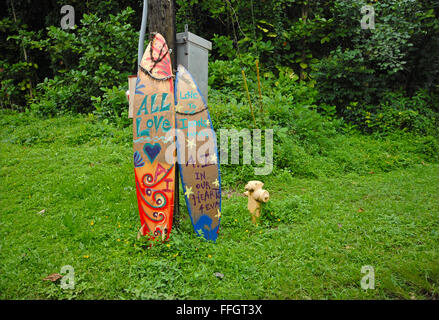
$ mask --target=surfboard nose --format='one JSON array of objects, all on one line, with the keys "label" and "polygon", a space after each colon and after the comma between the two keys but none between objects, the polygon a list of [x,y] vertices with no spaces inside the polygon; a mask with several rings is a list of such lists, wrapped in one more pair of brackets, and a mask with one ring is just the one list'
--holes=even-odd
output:
[{"label": "surfboard nose", "polygon": [[152,38],[152,43],[157,42],[157,44],[166,44],[165,38],[159,33],[152,33],[153,37]]}]

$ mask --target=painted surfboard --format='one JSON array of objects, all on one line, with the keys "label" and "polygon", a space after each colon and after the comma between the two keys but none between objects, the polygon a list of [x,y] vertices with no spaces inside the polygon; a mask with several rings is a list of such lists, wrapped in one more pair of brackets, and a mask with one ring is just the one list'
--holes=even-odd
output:
[{"label": "painted surfboard", "polygon": [[152,239],[168,240],[171,231],[174,211],[175,167],[173,160],[169,164],[166,160],[166,149],[175,146],[174,135],[168,137],[175,127],[174,100],[174,91],[171,61],[166,42],[162,35],[155,34],[144,53],[140,63],[135,90],[133,109],[133,154],[136,190],[142,235],[150,235]]},{"label": "painted surfboard", "polygon": [[175,84],[175,103],[177,147],[178,164],[186,202],[188,210],[195,232],[206,239],[216,241],[219,231],[221,216],[221,184],[219,163],[216,134],[213,129],[211,120],[205,100],[191,75],[183,66],[179,65],[177,72]]}]

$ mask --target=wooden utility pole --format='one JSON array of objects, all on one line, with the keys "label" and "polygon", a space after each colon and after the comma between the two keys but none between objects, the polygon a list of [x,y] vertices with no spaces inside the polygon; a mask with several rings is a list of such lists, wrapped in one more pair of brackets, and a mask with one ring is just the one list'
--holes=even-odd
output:
[{"label": "wooden utility pole", "polygon": [[[148,0],[148,29],[149,33],[156,32],[162,34],[166,41],[168,46],[172,51],[170,55],[174,74],[175,74],[177,67],[177,50],[176,41],[175,18],[175,0]],[[174,208],[173,223],[174,227],[178,227],[180,218],[179,201],[179,169],[176,164],[175,173],[175,185]]]},{"label": "wooden utility pole", "polygon": [[148,29],[149,33],[153,32],[157,32],[163,35],[163,36],[167,42],[168,48],[172,49],[171,58],[172,64],[174,69],[176,69],[176,41],[175,18],[175,0],[148,0]]}]

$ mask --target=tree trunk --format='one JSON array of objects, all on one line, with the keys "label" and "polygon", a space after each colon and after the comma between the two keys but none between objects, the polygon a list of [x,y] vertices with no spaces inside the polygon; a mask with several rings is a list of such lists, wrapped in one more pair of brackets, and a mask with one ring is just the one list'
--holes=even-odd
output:
[{"label": "tree trunk", "polygon": [[[176,41],[175,18],[175,0],[148,0],[148,29],[149,33],[156,32],[162,34],[166,41],[169,49],[172,50],[170,56],[174,74],[175,74],[177,67],[177,52]],[[179,203],[179,169],[176,163],[175,166],[175,186],[174,203],[173,226],[178,227],[180,218]]]},{"label": "tree trunk", "polygon": [[157,32],[163,35],[166,41],[169,48],[172,49],[171,58],[173,69],[176,69],[176,43],[175,20],[175,0],[148,0],[148,29],[149,33],[153,32]]}]

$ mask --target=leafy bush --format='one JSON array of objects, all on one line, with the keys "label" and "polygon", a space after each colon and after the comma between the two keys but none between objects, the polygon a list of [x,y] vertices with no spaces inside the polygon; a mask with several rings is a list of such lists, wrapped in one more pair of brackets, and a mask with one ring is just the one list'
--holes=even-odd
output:
[{"label": "leafy bush", "polygon": [[[338,114],[351,122],[358,124],[358,119],[364,118],[364,111],[368,112],[379,104],[386,92],[391,91],[404,91],[407,96],[412,96],[418,89],[423,88],[433,94],[435,81],[439,75],[439,57],[430,53],[438,50],[439,40],[438,34],[439,22],[435,16],[435,4],[430,1],[421,2],[408,0],[398,1],[387,0],[374,3],[375,17],[375,29],[362,30],[359,25],[360,17],[360,8],[367,3],[363,1],[344,1],[335,1],[332,11],[342,26],[337,28],[337,33],[347,40],[339,42],[329,55],[313,65],[312,77],[315,79],[321,95],[319,100],[337,107]],[[424,48],[429,50],[419,50]]]},{"label": "leafy bush", "polygon": [[383,83],[376,76],[376,71],[366,65],[363,53],[360,49],[348,50],[350,49],[343,50],[340,47],[332,52],[328,57],[323,59],[316,64],[313,76],[317,84],[317,88],[321,94],[320,98],[324,103],[335,104],[339,115],[344,117],[350,121],[354,120],[356,115],[347,111],[345,107],[351,102],[360,103],[359,105],[376,104],[383,89]]},{"label": "leafy bush", "polygon": [[365,115],[365,123],[370,131],[388,132],[398,130],[408,131],[420,134],[426,134],[433,135],[438,133],[437,129],[439,124],[439,113],[432,110],[437,106],[438,98],[428,94],[426,90],[421,90],[414,96],[410,98],[405,96],[400,92],[387,92],[383,98],[379,107],[373,109]]},{"label": "leafy bush", "polygon": [[438,96],[427,92],[426,90],[420,90],[412,97],[407,97],[401,92],[385,92],[378,106],[370,105],[363,105],[356,103],[351,103],[346,109],[346,114],[348,114],[354,119],[350,121],[356,124],[359,128],[369,133],[378,133],[389,134],[390,132],[401,131],[438,136],[439,113],[435,110],[438,102]]},{"label": "leafy bush", "polygon": [[[115,115],[121,116],[123,109],[127,109],[126,97],[123,106],[120,92],[116,93],[114,89],[106,89],[120,86],[126,83],[131,70],[135,69],[135,64],[137,57],[132,43],[136,43],[137,33],[129,23],[134,11],[129,7],[116,15],[110,15],[107,20],[103,20],[94,14],[85,14],[81,22],[83,26],[72,31],[66,31],[52,26],[48,28],[48,39],[44,40],[45,48],[51,59],[53,71],[57,75],[52,79],[46,79],[37,86],[38,94],[36,98],[32,100],[32,109],[43,115],[69,112],[80,113],[88,113],[96,110],[102,116],[110,110],[113,114],[111,119],[115,121]],[[109,98],[110,102],[102,102],[100,98],[104,93],[103,99]],[[116,104],[109,109],[109,103]]]},{"label": "leafy bush", "polygon": [[28,100],[34,96],[35,92],[34,86],[38,78],[37,73],[39,67],[34,58],[38,55],[35,53],[42,49],[37,40],[40,38],[40,33],[34,33],[27,30],[28,26],[24,24],[19,20],[15,22],[10,18],[6,17],[0,20],[0,33],[2,56],[0,60],[0,103],[2,108],[9,108],[13,109],[24,110],[24,106]]},{"label": "leafy bush", "polygon": [[94,92],[94,88],[90,84],[88,74],[86,70],[81,71],[75,70],[71,70],[63,76],[56,76],[52,79],[47,78],[41,83],[37,85],[38,95],[33,99],[30,106],[31,110],[42,116],[53,115],[68,113],[78,113],[91,111],[90,97]]},{"label": "leafy bush", "polygon": [[126,87],[115,87],[109,88],[101,88],[104,92],[103,96],[91,97],[93,102],[93,106],[95,110],[94,113],[98,119],[107,122],[111,122],[115,123],[120,126],[127,126],[133,123],[128,117],[127,99],[126,98],[125,93],[127,89]]},{"label": "leafy bush", "polygon": [[210,104],[223,103],[239,104],[246,108],[249,108],[247,94],[245,90],[242,70],[245,71],[246,80],[253,107],[257,110],[262,111],[270,106],[276,106],[280,104],[290,104],[290,103],[311,105],[317,102],[319,92],[315,88],[315,81],[299,81],[299,77],[291,68],[283,66],[277,66],[274,72],[262,65],[259,66],[260,70],[260,77],[262,96],[262,106],[260,101],[256,70],[256,62],[255,57],[249,54],[244,54],[239,59],[227,60],[217,60],[209,63],[209,88],[210,86],[209,98]]}]

